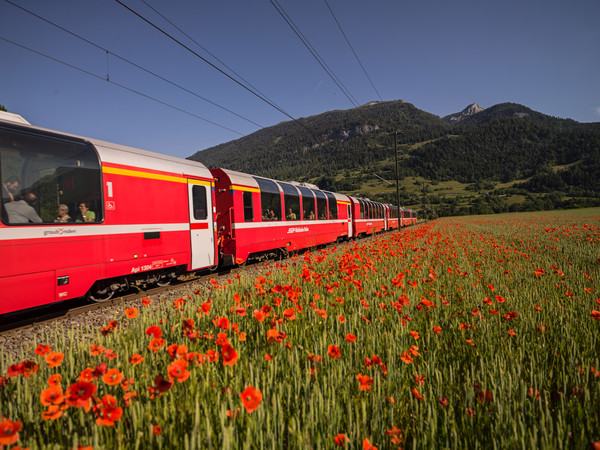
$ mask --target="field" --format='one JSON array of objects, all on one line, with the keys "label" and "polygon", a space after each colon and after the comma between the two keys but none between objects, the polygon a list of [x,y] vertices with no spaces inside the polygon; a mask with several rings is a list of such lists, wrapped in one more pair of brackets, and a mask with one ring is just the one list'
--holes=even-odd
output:
[{"label": "field", "polygon": [[0,445],[39,448],[329,448],[565,448],[600,448],[600,291],[600,209],[574,211],[446,218],[407,229],[293,257],[290,263],[267,266],[261,276],[213,280],[211,289],[168,301],[149,298],[126,310],[100,330],[93,330],[93,338],[68,347],[58,331],[17,361],[2,361],[0,384]]}]

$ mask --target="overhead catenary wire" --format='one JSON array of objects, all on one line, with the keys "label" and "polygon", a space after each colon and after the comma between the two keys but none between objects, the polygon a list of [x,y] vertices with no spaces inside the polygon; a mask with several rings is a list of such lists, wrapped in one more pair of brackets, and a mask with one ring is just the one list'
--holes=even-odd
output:
[{"label": "overhead catenary wire", "polygon": [[264,97],[257,92],[227,73],[223,70],[183,43],[137,12],[119,0],[114,0],[119,4],[142,20],[173,41],[197,57],[241,87],[286,116],[310,132],[313,136],[318,137],[317,133],[313,130],[275,104]]},{"label": "overhead catenary wire", "polygon": [[281,5],[275,0],[270,0],[270,2],[288,25],[294,32],[314,58],[347,98],[354,107],[358,107],[359,103],[356,99],[339,79],[316,50],[310,43],[303,34],[291,18],[285,11]]},{"label": "overhead catenary wire", "polygon": [[384,101],[383,100],[379,92],[375,86],[372,80],[350,42],[347,36],[329,4],[327,0],[324,1],[331,14],[339,29],[347,43],[354,55],[356,59],[370,83],[380,100],[380,101]]},{"label": "overhead catenary wire", "polygon": [[213,53],[174,23],[174,22],[170,20],[164,15],[145,1],[146,0],[141,0],[144,4],[167,22],[185,36],[196,45],[226,68],[232,73],[249,86],[264,97],[266,98],[274,104],[276,103],[251,83],[220,59]]},{"label": "overhead catenary wire", "polygon": [[265,128],[263,126],[250,119],[227,108],[190,90],[159,75],[127,59],[63,27],[9,0],[4,1],[41,20],[66,33],[104,52],[106,52],[107,58],[107,71],[106,80],[110,81],[109,70],[108,72],[109,55],[111,55],[126,63],[184,91],[223,110],[260,128]]},{"label": "overhead catenary wire", "polygon": [[244,134],[225,126],[170,104],[151,96],[106,78],[61,60],[13,41],[4,37],[0,36],[0,39],[6,42],[51,60],[59,63],[93,77],[99,79],[146,98],[154,101],[168,107],[199,119],[216,126],[244,137]]}]

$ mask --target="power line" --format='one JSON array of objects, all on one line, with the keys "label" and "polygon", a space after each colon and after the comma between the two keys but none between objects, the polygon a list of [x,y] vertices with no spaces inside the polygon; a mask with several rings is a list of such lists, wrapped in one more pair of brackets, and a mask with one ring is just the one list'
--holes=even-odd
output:
[{"label": "power line", "polygon": [[317,137],[316,132],[311,129],[278,106],[250,88],[227,73],[190,48],[174,37],[165,31],[119,0],[114,0],[119,4],[145,22],[167,37],[172,40],[191,53],[234,82],[261,100],[277,110],[294,121]]},{"label": "power line", "polygon": [[149,99],[176,110],[197,118],[206,122],[224,129],[244,137],[244,134],[232,129],[197,115],[181,108],[177,107],[151,96],[110,80],[81,68],[63,61],[10,40],[1,36],[0,39],[6,42],[59,63],[98,79],[102,80],[126,90]]},{"label": "power line", "polygon": [[290,17],[276,0],[269,0],[273,6],[282,17],[288,25],[294,32],[316,60],[321,66],[332,80],[344,94],[352,104],[354,107],[358,107],[359,103],[329,67],[325,61],[308,41]]},{"label": "power line", "polygon": [[383,100],[366,70],[359,58],[346,35],[339,22],[332,10],[327,0],[324,1],[330,12],[337,25],[345,39],[348,45],[352,51],[356,59],[373,88],[377,94],[380,100],[383,101]]},{"label": "power line", "polygon": [[245,83],[251,87],[256,91],[269,100],[275,104],[275,102],[257,88],[251,83],[239,74],[220,59],[214,54],[192,37],[170,20],[149,4],[145,0],[141,0],[143,3],[158,15],[175,28],[195,44],[204,51],[211,56],[223,66]]},{"label": "power line", "polygon": [[[87,43],[88,44],[101,50],[107,54],[107,68],[108,66],[108,56],[109,54],[153,76],[178,88],[207,102],[260,128],[264,128],[264,127],[248,118],[243,116],[208,99],[192,91],[169,80],[109,50],[49,20],[44,18],[33,12],[16,4],[9,0],[4,0],[8,3],[37,18],[53,26],[70,35]],[[108,69],[106,79],[109,80]]]}]

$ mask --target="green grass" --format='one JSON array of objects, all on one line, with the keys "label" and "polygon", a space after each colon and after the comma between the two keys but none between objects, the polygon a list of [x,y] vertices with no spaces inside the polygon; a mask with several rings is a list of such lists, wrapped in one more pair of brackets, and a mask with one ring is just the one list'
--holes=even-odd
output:
[{"label": "green grass", "polygon": [[[83,445],[103,448],[335,448],[335,436],[345,434],[350,448],[361,448],[365,439],[380,448],[583,448],[600,438],[599,322],[592,311],[600,309],[597,279],[600,273],[600,210],[595,210],[515,214],[444,219],[340,247],[297,256],[290,264],[266,268],[262,277],[234,279],[177,301],[153,299],[149,306],[138,305],[139,316],[128,320],[123,313],[115,318],[120,325],[103,337],[97,329],[91,341],[70,336],[69,346],[58,331],[47,340],[66,357],[60,366],[50,369],[42,357],[30,352],[24,356],[40,365],[36,374],[11,376],[0,390],[0,410],[8,419],[22,422],[18,444],[32,448],[62,448]],[[125,407],[123,387],[107,385],[101,378],[91,381],[97,388],[96,398],[113,395],[123,414],[111,427],[96,424],[97,413],[70,406],[55,420],[43,420],[40,396],[51,374],[60,373],[64,391],[87,368],[93,368],[104,362],[134,380],[132,388],[138,395]],[[167,349],[172,343],[189,347],[180,355],[189,360],[190,377],[153,399],[149,390],[158,374],[166,378],[173,361]],[[262,399],[256,411],[247,413],[239,394],[250,385],[261,391]],[[231,366],[223,365],[223,349],[216,340],[222,331],[240,358]],[[153,352],[148,348],[151,338],[144,331],[151,325],[160,325],[166,345]],[[117,352],[116,358],[89,354],[92,343]],[[372,377],[372,389],[361,390],[357,375]],[[193,319],[196,333],[184,332],[185,319]],[[136,352],[146,359],[137,366],[127,360]],[[219,351],[219,360],[199,362],[213,351]],[[1,374],[5,378],[8,366],[23,361],[3,361]],[[328,356],[329,346],[339,347],[339,359]],[[230,328],[219,328],[219,318],[228,318]],[[349,332],[357,337],[356,343],[345,340]],[[211,301],[208,316],[201,308]],[[397,436],[388,433],[395,428],[403,431]],[[156,424],[161,427],[161,434],[152,433]]]}]

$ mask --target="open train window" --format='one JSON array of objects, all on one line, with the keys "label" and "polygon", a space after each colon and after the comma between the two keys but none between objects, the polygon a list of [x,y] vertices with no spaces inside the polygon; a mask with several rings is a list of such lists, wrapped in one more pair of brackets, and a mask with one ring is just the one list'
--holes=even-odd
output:
[{"label": "open train window", "polygon": [[323,192],[319,191],[313,190],[316,196],[317,200],[317,218],[320,220],[327,220],[328,216],[327,205],[327,198]]},{"label": "open train window", "polygon": [[285,216],[287,221],[299,220],[301,219],[300,210],[300,204],[299,193],[293,185],[287,183],[279,182],[279,186],[280,185],[284,193],[284,198]]},{"label": "open train window", "polygon": [[99,159],[93,146],[84,140],[56,134],[29,130],[21,127],[1,124],[0,129],[0,183],[2,187],[2,221],[7,225],[37,224],[94,223],[103,221],[103,205],[101,199],[101,173]]},{"label": "open train window", "polygon": [[303,220],[316,220],[315,198],[313,192],[309,189],[305,187],[299,186],[298,188],[300,191],[302,199]]},{"label": "open train window", "polygon": [[335,197],[332,193],[327,192],[325,193],[328,199],[329,205],[329,219],[338,219],[337,201]]},{"label": "open train window", "polygon": [[281,197],[278,185],[274,181],[257,177],[254,177],[258,184],[260,189],[261,203],[261,213],[263,221],[268,221],[281,220]]},{"label": "open train window", "polygon": [[253,203],[253,196],[252,192],[247,191],[243,191],[243,198],[244,218],[245,222],[251,222],[254,220]]}]

